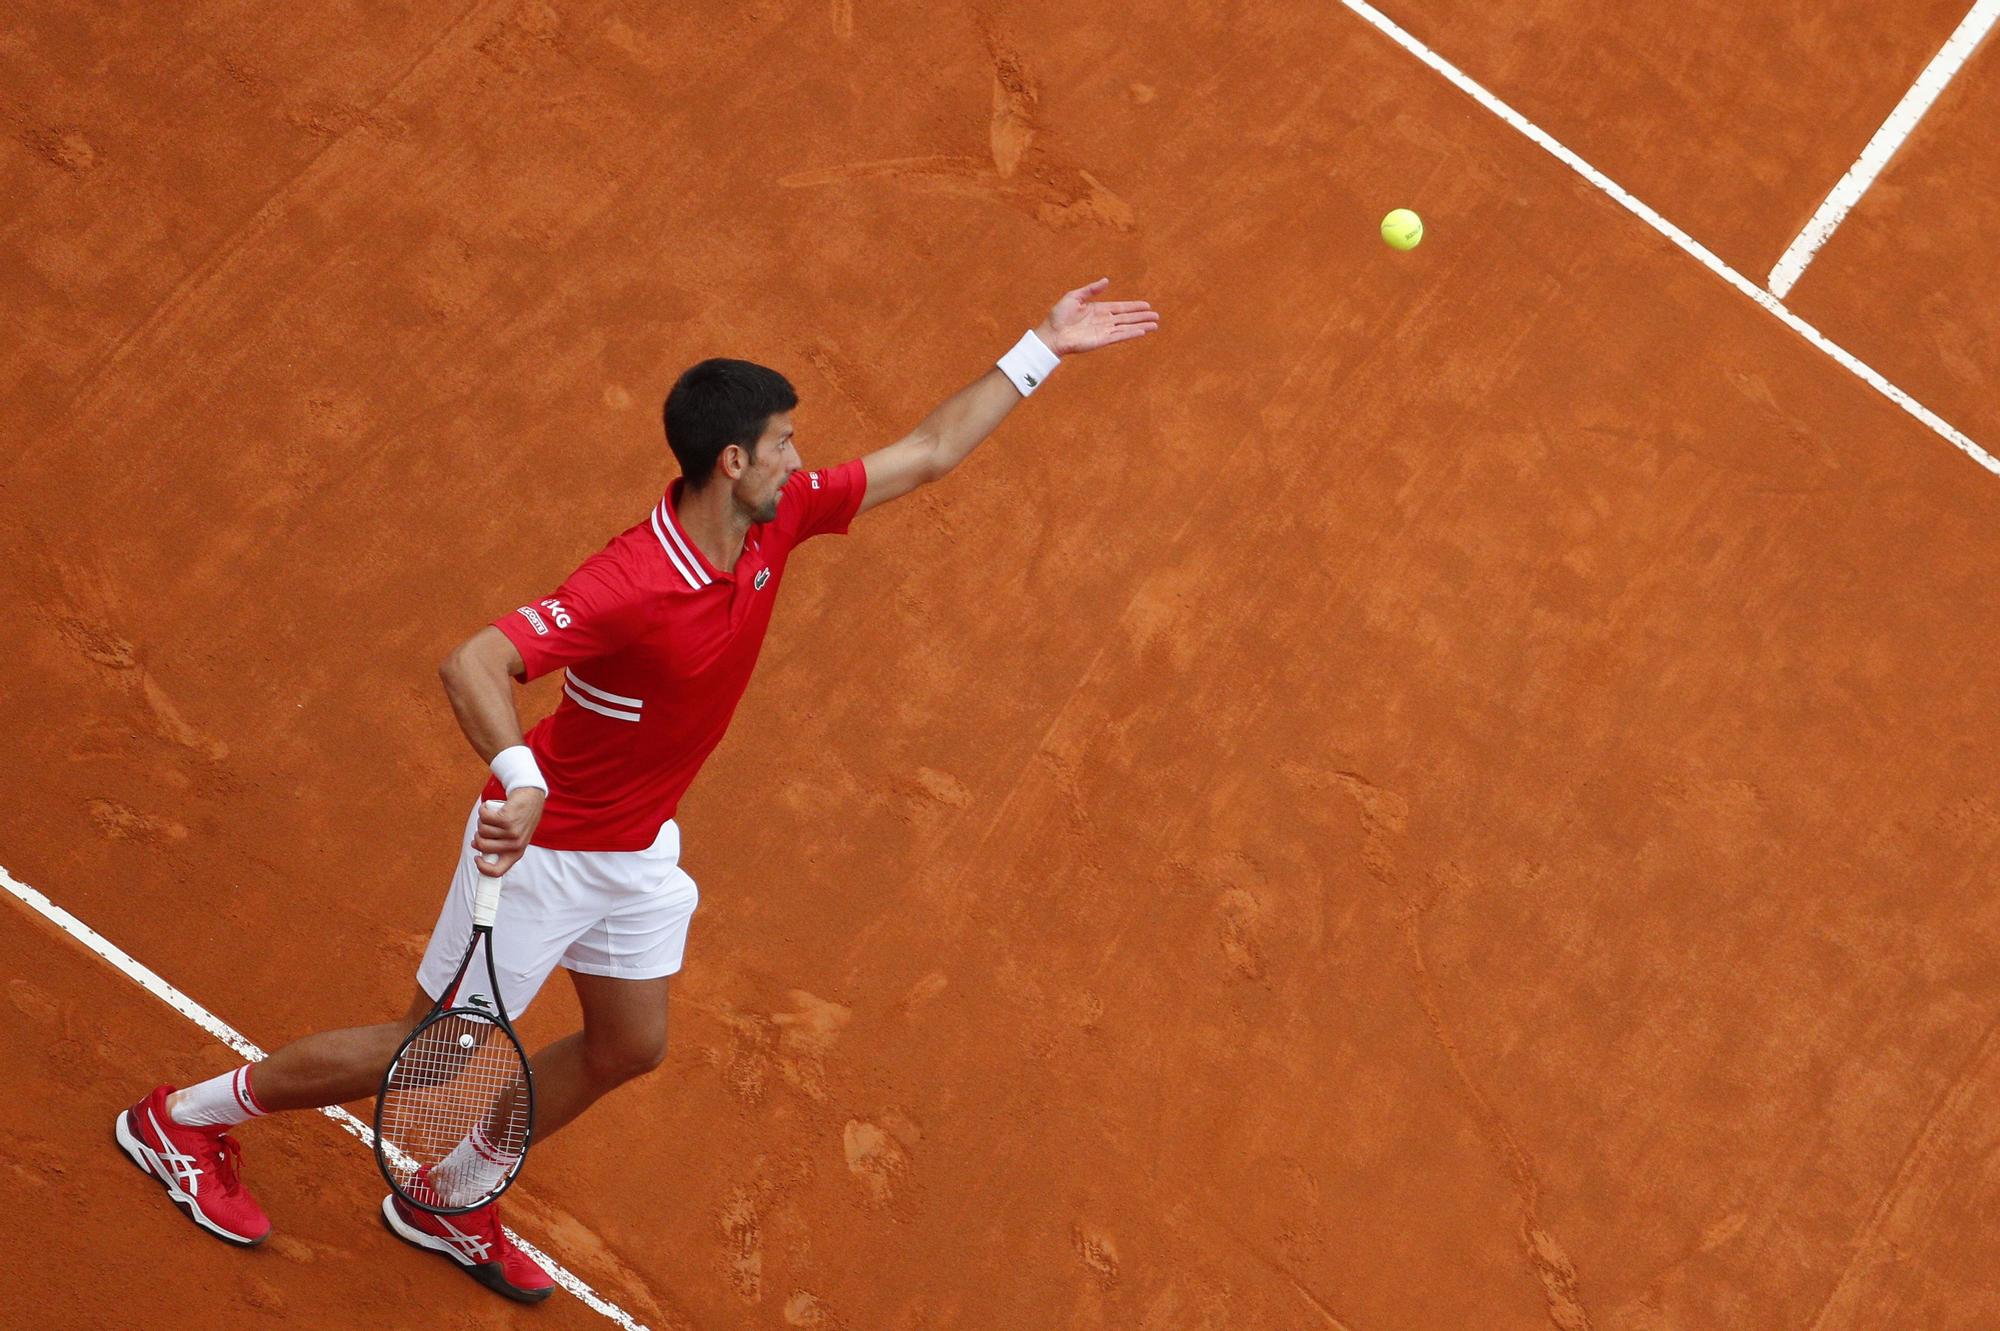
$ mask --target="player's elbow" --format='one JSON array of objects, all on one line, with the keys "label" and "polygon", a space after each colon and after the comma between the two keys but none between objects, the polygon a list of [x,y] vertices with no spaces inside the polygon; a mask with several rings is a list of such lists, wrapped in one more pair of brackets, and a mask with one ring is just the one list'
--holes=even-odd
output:
[{"label": "player's elbow", "polygon": [[505,663],[494,659],[495,654],[487,638],[488,632],[505,642],[504,636],[490,629],[477,634],[458,645],[438,666],[438,675],[448,695],[457,697],[473,679],[483,675],[505,672]]},{"label": "player's elbow", "polygon": [[456,693],[461,686],[466,675],[467,663],[466,659],[470,645],[469,641],[453,649],[438,666],[437,673],[442,684],[448,694]]}]

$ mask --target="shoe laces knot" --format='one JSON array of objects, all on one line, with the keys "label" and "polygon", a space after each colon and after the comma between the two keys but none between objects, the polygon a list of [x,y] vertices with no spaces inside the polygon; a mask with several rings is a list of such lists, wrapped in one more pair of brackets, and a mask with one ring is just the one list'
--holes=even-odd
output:
[{"label": "shoe laces knot", "polygon": [[235,1138],[226,1134],[218,1134],[214,1139],[215,1150],[213,1163],[216,1178],[223,1190],[230,1195],[241,1193],[241,1149]]}]

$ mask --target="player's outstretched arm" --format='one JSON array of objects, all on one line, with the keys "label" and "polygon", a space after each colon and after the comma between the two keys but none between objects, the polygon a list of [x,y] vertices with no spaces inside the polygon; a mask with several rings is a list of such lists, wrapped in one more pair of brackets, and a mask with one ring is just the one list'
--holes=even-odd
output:
[{"label": "player's outstretched arm", "polygon": [[[514,679],[525,671],[520,651],[498,629],[488,625],[456,648],[439,668],[440,678],[461,728],[482,761],[490,763],[499,753],[522,745],[522,729],[514,699]],[[541,815],[547,791],[531,784],[512,788],[498,810],[482,806],[473,845],[483,853],[479,871],[493,877],[503,875],[524,853]]]},{"label": "player's outstretched arm", "polygon": [[948,473],[997,427],[1016,404],[1038,387],[1061,358],[1144,336],[1158,328],[1159,314],[1145,301],[1111,301],[1096,299],[1110,282],[1103,278],[1064,294],[1041,323],[990,370],[938,406],[907,437],[863,457],[868,485],[859,512],[902,496]]}]

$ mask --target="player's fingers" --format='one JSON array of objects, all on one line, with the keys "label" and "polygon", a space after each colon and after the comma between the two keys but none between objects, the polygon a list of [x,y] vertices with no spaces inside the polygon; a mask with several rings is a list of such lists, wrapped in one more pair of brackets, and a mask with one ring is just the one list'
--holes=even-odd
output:
[{"label": "player's fingers", "polygon": [[1102,277],[1068,293],[1068,297],[1080,300],[1084,300],[1108,286],[1110,281],[1109,277]]}]

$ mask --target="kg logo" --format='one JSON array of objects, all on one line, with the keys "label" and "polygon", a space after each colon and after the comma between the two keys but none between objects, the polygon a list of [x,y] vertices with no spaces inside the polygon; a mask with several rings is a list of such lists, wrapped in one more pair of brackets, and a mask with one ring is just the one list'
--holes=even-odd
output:
[{"label": "kg logo", "polygon": [[770,580],[771,572],[769,568],[764,568],[757,573],[753,581],[753,590],[762,590]]}]

